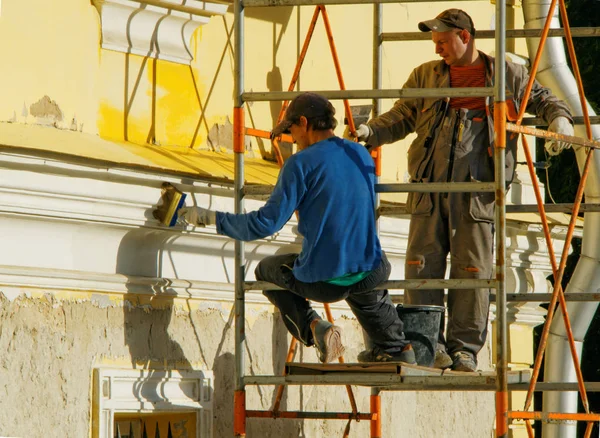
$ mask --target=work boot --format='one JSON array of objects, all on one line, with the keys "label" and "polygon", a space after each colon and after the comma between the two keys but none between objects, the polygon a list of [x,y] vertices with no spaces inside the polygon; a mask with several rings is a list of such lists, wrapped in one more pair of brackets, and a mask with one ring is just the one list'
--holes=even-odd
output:
[{"label": "work boot", "polygon": [[440,369],[446,369],[452,367],[453,361],[446,351],[445,346],[438,344],[437,348],[436,348],[433,367]]},{"label": "work boot", "polygon": [[472,353],[465,351],[459,351],[452,354],[452,359],[453,361],[451,369],[455,371],[468,372],[475,372],[477,369],[477,362],[475,357]]},{"label": "work boot", "polygon": [[392,353],[388,353],[378,347],[374,347],[371,349],[365,350],[360,353],[357,358],[358,362],[364,363],[367,362],[403,362],[409,364],[416,364],[415,354],[411,344],[407,344],[400,352]]},{"label": "work boot", "polygon": [[328,363],[342,356],[345,350],[344,346],[342,345],[341,332],[341,328],[332,324],[324,320],[321,319],[311,322],[311,328],[316,349],[318,353],[319,359],[322,363]]}]

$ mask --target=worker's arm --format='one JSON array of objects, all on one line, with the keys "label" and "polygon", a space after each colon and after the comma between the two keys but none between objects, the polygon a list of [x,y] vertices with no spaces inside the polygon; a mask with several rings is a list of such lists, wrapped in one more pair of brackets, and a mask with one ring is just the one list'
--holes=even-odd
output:
[{"label": "worker's arm", "polygon": [[263,238],[271,235],[280,230],[288,221],[302,200],[306,190],[301,170],[292,156],[284,165],[280,172],[278,180],[270,197],[263,207],[258,210],[245,214],[236,214],[221,212],[217,212],[216,217],[217,232],[239,240],[248,241]]},{"label": "worker's arm", "polygon": [[[549,88],[543,86],[536,80],[534,80],[530,96],[526,106],[526,111],[544,119],[549,124],[556,118],[561,116],[568,118],[572,123],[572,118],[570,110],[566,103],[554,96]],[[514,66],[520,70],[514,73],[519,76],[515,82],[520,88],[514,92],[518,97],[519,103],[522,98],[529,80],[529,75],[524,66]]]},{"label": "worker's arm", "polygon": [[[572,116],[569,108],[566,103],[554,96],[549,88],[542,86],[536,79],[533,84],[530,96],[526,106],[526,111],[544,119],[548,125],[549,131],[565,135],[574,135],[574,130]],[[529,79],[529,75],[526,69],[522,66],[518,66],[510,63],[507,70],[508,75],[514,74],[513,80],[506,83],[518,84],[517,97],[521,100]],[[548,140],[545,144],[545,148],[550,155],[556,155],[565,149],[570,147],[571,144],[563,141],[555,140]]]},{"label": "worker's arm", "polygon": [[[369,134],[365,141],[372,146],[379,146],[397,141],[404,138],[409,134],[415,131],[416,119],[420,106],[419,101],[423,99],[407,98],[401,98],[395,102],[394,106],[387,112],[369,121],[366,126],[369,128]],[[418,88],[416,69],[414,70],[402,88]]]}]

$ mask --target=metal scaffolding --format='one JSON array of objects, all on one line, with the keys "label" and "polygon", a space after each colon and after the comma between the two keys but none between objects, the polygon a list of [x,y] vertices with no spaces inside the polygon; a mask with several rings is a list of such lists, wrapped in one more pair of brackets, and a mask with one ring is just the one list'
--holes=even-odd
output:
[{"label": "metal scaffolding", "polygon": [[[408,367],[385,365],[385,373],[373,365],[368,373],[351,364],[287,364],[284,376],[244,376],[245,335],[245,290],[277,289],[266,282],[245,282],[244,243],[235,241],[235,360],[234,437],[246,436],[246,417],[369,420],[371,424],[371,438],[381,437],[381,390],[451,390],[496,391],[496,437],[507,437],[509,420],[520,419],[525,421],[529,436],[534,437],[530,421],[544,418],[558,421],[579,420],[588,422],[587,437],[591,432],[591,426],[600,416],[589,412],[586,390],[600,390],[599,383],[584,383],[578,363],[572,333],[569,338],[579,383],[538,383],[537,378],[556,302],[560,303],[568,333],[570,329],[564,296],[561,286],[567,255],[581,201],[592,152],[600,143],[593,141],[585,103],[583,121],[588,129],[588,139],[560,136],[558,138],[588,147],[589,152],[575,204],[557,206],[562,211],[573,211],[560,265],[556,263],[545,213],[546,209],[541,196],[527,142],[522,135],[524,149],[537,198],[536,210],[540,212],[555,278],[555,289],[552,294],[543,294],[533,297],[522,294],[507,294],[505,280],[506,234],[505,164],[506,130],[556,138],[553,134],[525,128],[523,116],[545,39],[549,36],[566,36],[580,91],[580,98],[584,99],[571,36],[600,36],[599,28],[569,29],[564,0],[553,1],[544,29],[506,30],[506,0],[497,0],[495,6],[495,31],[478,31],[478,38],[495,38],[496,65],[505,65],[506,38],[541,37],[540,49],[533,64],[530,81],[516,125],[506,123],[505,68],[495,68],[494,87],[381,90],[381,46],[383,42],[425,39],[422,33],[382,33],[382,9],[384,3],[397,3],[397,0],[235,0],[234,5],[234,54],[235,72],[234,103],[235,213],[242,213],[244,196],[267,196],[271,189],[263,186],[244,187],[244,135],[255,135],[266,139],[268,132],[245,128],[244,103],[254,101],[290,100],[300,93],[292,91],[302,62],[297,67],[289,90],[278,92],[244,92],[244,8],[249,7],[316,5],[315,16],[322,12],[326,27],[328,23],[324,4],[374,4],[373,59],[373,90],[346,90],[336,63],[341,90],[318,92],[330,99],[373,98],[374,117],[380,114],[380,98],[423,97],[494,96],[495,145],[494,152],[495,182],[489,183],[376,184],[376,192],[461,192],[482,191],[495,192],[495,240],[496,274],[493,280],[392,280],[378,287],[383,289],[428,288],[491,288],[496,304],[496,370],[492,373],[442,373],[435,370],[414,372]],[[297,412],[281,412],[277,407],[271,411],[246,410],[246,385],[280,385],[279,401],[283,385],[364,385],[372,388],[370,413],[358,413],[350,388],[351,413]],[[509,372],[507,360],[507,301],[550,301],[548,317],[536,359],[532,378],[526,371]],[[533,391],[567,391],[580,390],[586,414],[572,414],[529,412]],[[528,391],[524,411],[509,411],[509,394],[511,390]],[[550,30],[550,19],[558,1],[564,18],[564,29]],[[600,298],[600,294],[579,294],[568,299],[587,300]],[[377,148],[373,154],[376,164],[376,177],[380,176],[381,154]],[[399,214],[402,208],[378,208],[383,214]],[[355,129],[347,102],[345,106],[351,132]],[[531,211],[533,206],[512,206],[512,211]],[[586,205],[584,211],[599,211],[598,205]],[[290,346],[287,362],[292,360],[293,350]],[[276,154],[281,165],[281,157],[275,144]],[[400,2],[425,2],[421,0],[404,0]],[[332,45],[332,52],[336,61],[335,49]]]}]

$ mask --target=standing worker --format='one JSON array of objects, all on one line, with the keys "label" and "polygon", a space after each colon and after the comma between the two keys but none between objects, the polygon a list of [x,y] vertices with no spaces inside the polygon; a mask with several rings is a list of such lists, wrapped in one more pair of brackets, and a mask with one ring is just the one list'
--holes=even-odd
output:
[{"label": "standing worker", "polygon": [[[451,99],[419,98],[400,98],[391,110],[357,127],[356,138],[374,147],[400,140],[414,132],[418,135],[408,150],[408,170],[412,183],[443,182],[494,182],[493,150],[494,140],[493,102],[487,97],[460,97]],[[494,273],[493,246],[494,193],[409,193],[406,210],[411,214],[405,269],[406,279],[439,279],[445,276],[447,257],[450,253],[450,279],[491,279]],[[431,32],[436,52],[442,59],[425,63],[413,70],[403,88],[492,87],[494,82],[494,59],[475,48],[475,29],[471,17],[460,9],[448,9],[433,19],[418,23],[422,32]],[[443,319],[434,366],[459,371],[476,371],[477,355],[486,341],[489,306],[489,289],[468,290],[448,290],[448,324],[445,338]],[[552,95],[550,90],[535,81],[526,108],[528,112],[544,119],[552,132],[573,136],[572,117],[566,104]],[[507,111],[510,119],[516,118],[529,78],[527,70],[522,66],[506,61]],[[405,300],[407,304],[444,306],[444,290],[405,290]],[[518,136],[508,133],[506,152],[506,180],[509,185],[514,175]],[[544,146],[550,155],[555,155],[571,144],[549,140]]]},{"label": "standing worker", "polygon": [[403,334],[403,325],[386,290],[372,290],[389,278],[391,267],[377,237],[375,217],[374,163],[366,149],[359,144],[335,136],[333,131],[337,125],[334,108],[328,100],[314,93],[302,93],[291,102],[282,121],[272,132],[273,137],[289,132],[300,150],[288,159],[280,171],[279,178],[269,199],[259,210],[244,214],[217,212],[198,207],[180,209],[177,213],[192,225],[216,225],[217,233],[245,241],[264,238],[280,230],[297,209],[299,233],[304,236],[301,253],[270,256],[260,261],[255,271],[256,280],[275,283],[285,290],[267,290],[263,293],[280,311],[284,323],[291,334],[306,346],[316,346],[320,362],[328,363],[344,353],[340,328],[320,318],[308,300],[324,303],[346,300],[358,321],[370,337],[374,347],[359,353],[358,360],[362,362],[377,362],[398,361],[415,364],[415,353]]}]

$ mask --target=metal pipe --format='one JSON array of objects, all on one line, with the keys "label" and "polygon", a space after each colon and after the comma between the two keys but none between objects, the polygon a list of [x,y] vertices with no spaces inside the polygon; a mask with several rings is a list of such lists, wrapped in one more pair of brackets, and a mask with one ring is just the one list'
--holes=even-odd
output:
[{"label": "metal pipe", "polygon": [[[399,280],[387,281],[373,288],[376,290],[387,289],[464,289],[487,288],[495,288],[495,280],[477,279],[414,279],[412,280]],[[278,290],[283,288],[267,282],[261,281],[245,282],[244,286],[245,290]]]},{"label": "metal pipe", "polygon": [[[514,214],[531,213],[539,213],[539,206],[535,204],[523,204],[521,205],[506,205],[506,212]],[[383,206],[378,209],[378,214],[381,216],[407,215],[406,206]],[[560,204],[543,204],[546,213],[571,213],[573,209],[573,204],[567,203],[562,203]],[[579,210],[581,212],[600,212],[600,204],[582,204]]]},{"label": "metal pipe", "polygon": [[461,183],[453,182],[451,183],[399,183],[377,184],[374,190],[378,193],[417,192],[421,193],[422,192],[428,193],[433,192],[454,193],[459,192],[495,192],[495,186],[493,182],[474,183],[468,182]]},{"label": "metal pipe", "polygon": [[[547,41],[541,60],[537,77],[540,82],[553,90],[555,95],[568,103],[574,116],[582,116],[583,108],[580,102],[575,79],[567,64],[563,42],[560,38],[552,38]],[[582,255],[568,286],[565,295],[593,290],[600,278],[600,246],[595,239],[600,238],[600,213],[587,213],[584,225],[583,236]],[[566,332],[559,309],[550,330],[545,363],[545,382],[575,381],[575,370],[571,360]],[[583,339],[597,308],[598,302],[570,302],[567,307],[572,323],[572,332],[577,344],[577,350],[580,356]],[[551,394],[544,394],[544,410],[556,412],[577,412],[577,392]],[[525,21],[525,28],[539,28],[541,23],[548,14],[550,0],[540,1],[523,1],[523,10]],[[597,203],[600,199],[600,161],[595,153],[585,189],[586,202]],[[543,438],[573,438],[577,435],[575,425],[544,423],[543,428]],[[575,148],[576,156],[581,170],[586,158],[585,148]],[[527,39],[528,50],[531,55],[536,52],[539,41],[535,39]],[[551,27],[556,28],[560,27],[557,10],[552,19]],[[592,138],[600,139],[600,127],[596,126],[592,130]],[[577,125],[574,132],[581,137],[585,136],[585,129]],[[591,107],[585,102],[592,116]]]},{"label": "metal pipe", "polygon": [[[172,10],[182,12],[188,14],[206,17],[211,17],[217,14],[209,10],[202,9],[198,8],[170,2],[166,1],[156,0],[132,0],[132,3],[138,3]],[[211,0],[212,3],[229,4],[229,2],[222,0]]]},{"label": "metal pipe", "polygon": [[[373,4],[373,66],[372,89],[377,90],[382,89],[382,41],[380,36],[383,30],[383,4]],[[370,408],[371,412],[374,416],[370,423],[370,438],[382,438],[381,399],[380,390],[376,387],[371,388],[370,403]],[[382,157],[382,147],[373,149],[372,154],[375,164],[376,169],[375,176],[375,184],[380,183]],[[373,99],[372,115],[375,117],[380,116],[382,103],[380,99]],[[375,193],[375,212],[379,210],[381,204],[380,193]],[[376,214],[376,225],[377,235],[380,236],[381,223],[379,219],[379,215]]]},{"label": "metal pipe", "polygon": [[[322,5],[328,5],[357,4],[368,4],[377,3],[375,4],[383,3],[423,3],[423,0],[343,0],[244,0],[243,2],[244,6],[249,7],[285,6],[290,6],[311,5],[315,6]],[[429,2],[446,1],[448,0],[429,0]],[[467,0],[471,2],[475,0]]]},{"label": "metal pipe", "polygon": [[494,101],[494,165],[496,194],[495,199],[496,255],[496,386],[496,437],[507,438],[508,434],[508,371],[507,324],[505,278],[506,239],[505,180],[506,120],[505,76],[506,22],[506,5],[505,0],[497,0],[496,5],[496,33],[495,46],[496,58],[495,62]]},{"label": "metal pipe", "polygon": [[[431,37],[428,33],[418,32],[393,32],[389,33],[382,33],[381,36],[382,41],[390,42],[395,41],[430,41]],[[540,37],[543,29],[512,29],[506,31],[506,38],[531,38]],[[573,37],[593,37],[600,36],[600,27],[582,27],[571,29]],[[496,30],[477,30],[477,40],[484,39],[494,39],[496,34]],[[565,33],[563,29],[552,29],[548,35],[552,37],[564,37]]]},{"label": "metal pipe", "polygon": [[[238,214],[243,213],[244,181],[244,159],[245,137],[244,103],[241,97],[244,89],[244,9],[241,0],[235,0],[234,5],[234,119],[233,133],[234,165],[234,211]],[[245,265],[244,242],[236,239],[234,249],[235,300],[234,307],[235,338],[234,355],[235,366],[234,371],[235,386],[234,399],[234,425],[233,432],[235,437],[246,437],[246,415],[244,374],[245,360],[245,292],[244,286],[245,274]]]},{"label": "metal pipe", "polygon": [[[472,391],[493,392],[496,388],[495,378],[489,374],[471,377],[462,377],[455,374],[451,376],[405,376],[393,373],[352,373],[341,372],[324,374],[306,375],[277,376],[261,375],[249,375],[245,377],[245,385],[346,385],[350,383],[357,386],[376,387],[383,391]],[[576,382],[537,382],[535,392],[554,392],[577,391],[578,387]],[[529,384],[525,382],[508,382],[508,390],[526,392]],[[591,392],[600,392],[600,382],[586,382],[586,391]]]},{"label": "metal pipe", "polygon": [[507,123],[506,129],[511,132],[516,132],[528,135],[531,135],[548,140],[561,140],[571,144],[596,149],[600,148],[600,141],[591,140],[581,137],[566,135],[540,129],[521,126],[513,123]]},{"label": "metal pipe", "polygon": [[[411,98],[468,97],[484,97],[493,95],[493,88],[487,87],[472,87],[468,88],[415,88],[399,89],[377,90],[326,90],[318,91],[319,94],[331,100],[353,99],[394,98]],[[242,94],[242,98],[245,102],[256,101],[272,101],[291,100],[303,92],[297,91],[274,91],[270,92],[246,92]]]},{"label": "metal pipe", "polygon": [[358,421],[365,420],[372,421],[376,415],[369,413],[353,413],[331,412],[286,411],[282,411],[274,413],[273,411],[247,410],[247,417],[260,418],[275,418],[298,419],[305,419],[346,420],[353,419]]},{"label": "metal pipe", "polygon": [[[375,193],[408,192],[469,192],[473,191],[484,192],[495,192],[495,185],[493,182],[479,183],[473,183],[469,182],[463,183],[452,183],[396,183],[376,184],[375,189]],[[274,186],[264,185],[252,185],[244,187],[244,194],[248,196],[267,195],[272,192]]]}]

